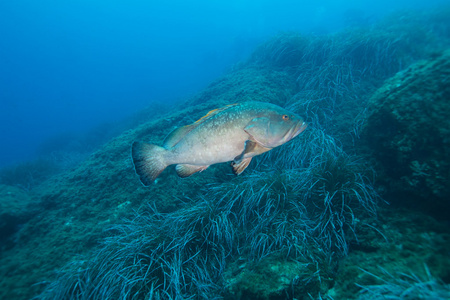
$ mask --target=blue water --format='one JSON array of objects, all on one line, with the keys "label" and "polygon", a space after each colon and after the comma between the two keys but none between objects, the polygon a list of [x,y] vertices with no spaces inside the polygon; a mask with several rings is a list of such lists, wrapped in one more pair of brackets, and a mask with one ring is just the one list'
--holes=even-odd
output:
[{"label": "blue water", "polygon": [[82,133],[101,124],[118,121],[155,102],[171,103],[188,97],[204,87],[240,61],[245,60],[254,47],[277,32],[293,30],[303,32],[328,33],[348,25],[348,15],[365,22],[370,22],[396,9],[429,7],[446,1],[375,1],[313,1],[265,0],[245,1],[239,0],[217,1],[93,1],[5,0],[0,2],[0,167],[26,160],[35,159],[38,147],[51,137],[72,132]]}]

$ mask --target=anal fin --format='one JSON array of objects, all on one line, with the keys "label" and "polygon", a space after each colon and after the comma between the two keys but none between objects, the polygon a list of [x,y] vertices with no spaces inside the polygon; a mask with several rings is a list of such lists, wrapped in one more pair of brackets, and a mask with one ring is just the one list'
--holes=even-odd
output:
[{"label": "anal fin", "polygon": [[203,171],[209,167],[209,165],[204,166],[185,164],[178,164],[175,169],[176,169],[177,174],[182,178],[188,177],[195,173]]}]

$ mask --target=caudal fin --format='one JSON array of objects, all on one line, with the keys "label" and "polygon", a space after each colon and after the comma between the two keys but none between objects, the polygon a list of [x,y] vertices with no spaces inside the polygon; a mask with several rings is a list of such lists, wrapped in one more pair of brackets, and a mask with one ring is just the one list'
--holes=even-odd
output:
[{"label": "caudal fin", "polygon": [[135,141],[132,145],[132,157],[135,169],[136,174],[139,176],[140,180],[144,186],[149,186],[168,165],[163,161],[164,154],[167,150],[165,148],[150,144],[138,141]]}]

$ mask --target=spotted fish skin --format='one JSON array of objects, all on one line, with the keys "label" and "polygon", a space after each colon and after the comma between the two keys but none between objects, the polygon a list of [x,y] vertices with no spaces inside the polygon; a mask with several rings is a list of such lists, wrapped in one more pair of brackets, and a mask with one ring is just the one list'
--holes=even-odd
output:
[{"label": "spotted fish skin", "polygon": [[212,164],[231,161],[235,174],[240,174],[248,165],[253,157],[268,151],[287,142],[306,129],[307,125],[299,116],[287,110],[273,104],[261,102],[247,102],[231,105],[211,111],[193,124],[178,128],[168,135],[164,142],[162,147],[137,141],[132,144],[132,156],[136,172],[139,176],[142,183],[146,186],[151,184],[167,166],[176,164],[177,174],[183,178],[204,170]]}]

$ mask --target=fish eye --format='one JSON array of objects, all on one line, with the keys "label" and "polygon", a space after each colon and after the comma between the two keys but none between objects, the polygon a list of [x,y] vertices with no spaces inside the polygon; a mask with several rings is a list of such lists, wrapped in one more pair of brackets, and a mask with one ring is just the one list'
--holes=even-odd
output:
[{"label": "fish eye", "polygon": [[282,119],[286,121],[290,119],[288,115],[284,114],[286,115],[282,115]]}]

